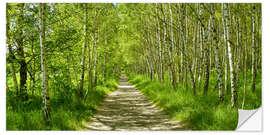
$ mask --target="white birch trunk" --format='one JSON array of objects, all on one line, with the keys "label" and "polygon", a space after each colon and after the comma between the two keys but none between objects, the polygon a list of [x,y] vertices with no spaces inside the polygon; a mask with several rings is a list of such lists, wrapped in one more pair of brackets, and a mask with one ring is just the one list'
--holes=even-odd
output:
[{"label": "white birch trunk", "polygon": [[223,4],[224,8],[224,14],[225,20],[226,32],[227,36],[226,37],[228,52],[229,60],[230,71],[231,81],[231,95],[232,95],[231,99],[232,107],[237,107],[237,97],[238,99],[237,90],[235,88],[235,81],[234,68],[232,58],[233,57],[232,54],[231,49],[232,47],[230,42],[229,33],[229,18],[228,13],[227,4]]},{"label": "white birch trunk", "polygon": [[87,39],[86,41],[87,37],[86,32],[87,26],[86,28],[87,19],[86,21],[87,17],[86,8],[86,4],[84,4],[84,41],[82,49],[81,65],[81,70],[80,81],[78,89],[79,95],[80,96],[82,97],[83,95],[84,78],[85,68],[85,55],[87,44]]},{"label": "white birch trunk", "polygon": [[50,97],[48,79],[48,75],[46,63],[46,55],[45,32],[45,28],[46,16],[45,18],[46,7],[45,9],[46,4],[42,3],[40,5],[40,38],[41,56],[41,61],[42,79],[42,89],[44,109],[44,115],[46,120],[49,121],[50,121]]}]

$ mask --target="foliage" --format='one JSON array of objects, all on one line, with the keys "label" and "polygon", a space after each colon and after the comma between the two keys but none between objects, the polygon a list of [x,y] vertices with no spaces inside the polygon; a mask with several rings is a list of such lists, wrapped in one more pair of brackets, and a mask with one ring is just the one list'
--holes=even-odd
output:
[{"label": "foliage", "polygon": [[[47,126],[43,119],[42,102],[42,95],[34,95],[29,98],[31,99],[27,101],[23,101],[12,91],[7,92],[7,130],[77,130],[83,128],[83,122],[89,120],[96,110],[99,104],[109,93],[117,88],[117,84],[115,80],[110,80],[106,82],[105,81],[105,85],[100,85],[90,91],[89,92],[87,99],[85,102],[79,98],[78,98],[76,89],[72,88],[63,90],[58,92],[51,95],[52,99],[51,98],[52,116],[51,123]],[[51,91],[60,90],[56,88]],[[60,81],[58,85],[62,85]],[[65,91],[69,91],[68,93]]]},{"label": "foliage", "polygon": [[[118,44],[119,41],[117,24],[119,20],[114,4],[92,4],[72,3],[68,4],[50,3],[45,4],[45,34],[46,57],[47,61],[46,66],[48,70],[49,86],[50,91],[51,119],[49,123],[45,123],[43,111],[44,107],[42,91],[42,79],[40,45],[40,11],[38,3],[26,3],[22,4],[14,3],[7,3],[7,37],[9,42],[7,42],[7,48],[10,48],[6,55],[15,57],[7,57],[7,63],[6,68],[7,74],[6,78],[7,84],[7,130],[76,130],[82,128],[82,122],[88,120],[93,114],[104,97],[117,88],[121,65],[121,49]],[[15,90],[14,77],[16,77],[16,81],[21,80],[20,70],[21,68],[18,51],[18,42],[17,37],[20,36],[16,31],[23,30],[22,36],[23,40],[21,44],[27,66],[27,74],[26,83],[28,99],[23,100]],[[87,76],[83,80],[83,97],[78,97],[78,85],[81,74]],[[83,54],[86,59],[85,72],[82,71],[81,59]],[[89,53],[82,54],[83,46],[87,38],[87,44],[86,48],[89,48]],[[86,7],[88,20],[83,22]],[[18,21],[19,16],[18,12],[24,15],[22,21]],[[89,35],[85,38],[83,33]],[[20,6],[23,12],[19,12]],[[84,30],[85,25],[88,28]],[[90,76],[88,71],[91,71]]]},{"label": "foliage", "polygon": [[[105,3],[44,3],[46,13],[42,17],[39,3],[6,3],[7,21],[6,65],[7,105],[7,130],[77,130],[82,128],[82,124],[91,117],[104,97],[117,88],[118,77],[123,69],[128,75],[131,83],[135,84],[143,93],[174,118],[178,120],[189,128],[196,130],[230,130],[235,129],[237,121],[237,108],[241,108],[242,102],[245,96],[244,109],[253,109],[261,106],[261,82],[261,63],[262,59],[261,48],[261,4],[241,3],[228,4],[224,3],[145,3],[119,4]],[[42,56],[48,62],[42,65],[47,68],[48,86],[51,95],[41,95],[44,90],[42,79],[44,71],[41,70],[41,46],[46,55]],[[42,101],[50,101],[52,117],[49,122],[45,122],[43,109],[48,107]]]},{"label": "foliage", "polygon": [[[210,80],[210,89],[214,89],[206,96],[202,95],[202,94],[195,96],[192,95],[191,88],[185,89],[183,85],[179,84],[177,88],[174,89],[171,84],[165,82],[161,83],[157,80],[152,80],[148,77],[141,75],[136,75],[133,73],[129,73],[129,82],[135,85],[146,96],[166,112],[174,119],[180,121],[180,124],[183,124],[185,128],[195,130],[233,130],[236,128],[238,121],[238,109],[232,109],[230,105],[230,98],[228,95],[221,104],[218,100],[218,95],[215,88],[216,82],[216,77],[212,77]],[[251,94],[246,95],[246,99],[247,101],[244,109],[253,109],[257,108],[261,106],[261,78],[259,75],[256,80],[257,89],[255,94],[250,93],[251,89],[249,86],[247,91]],[[239,101],[237,102],[241,102],[243,93],[242,90],[243,86],[243,82],[240,82],[240,86]],[[248,82],[252,81],[251,80],[251,75],[249,71],[248,76]],[[241,108],[241,105],[238,107]]]}]

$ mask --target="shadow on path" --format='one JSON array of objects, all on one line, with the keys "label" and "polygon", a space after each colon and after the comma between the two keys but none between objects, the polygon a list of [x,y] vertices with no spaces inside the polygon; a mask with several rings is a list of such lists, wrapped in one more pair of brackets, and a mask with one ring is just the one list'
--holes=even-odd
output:
[{"label": "shadow on path", "polygon": [[86,129],[91,130],[183,130],[182,126],[176,121],[171,120],[169,116],[164,112],[158,108],[153,104],[132,85],[129,84],[127,78],[123,72],[120,78],[119,85],[118,89],[110,94],[101,104],[96,113],[90,122],[84,125]]}]

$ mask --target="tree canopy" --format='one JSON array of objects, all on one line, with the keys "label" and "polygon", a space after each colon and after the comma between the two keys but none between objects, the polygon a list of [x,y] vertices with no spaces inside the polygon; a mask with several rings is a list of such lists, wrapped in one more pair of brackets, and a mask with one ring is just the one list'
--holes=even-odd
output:
[{"label": "tree canopy", "polygon": [[[122,70],[129,76],[130,82],[141,88],[143,93],[156,102],[173,116],[178,115],[177,109],[185,105],[179,102],[184,99],[194,105],[194,109],[199,106],[202,112],[208,107],[213,109],[205,114],[213,113],[216,108],[220,107],[221,112],[228,112],[227,115],[220,116],[220,120],[230,114],[236,114],[237,108],[248,109],[253,109],[261,106],[261,87],[262,59],[261,22],[262,18],[261,4],[257,3],[137,3],[130,4],[122,3],[6,3],[6,10],[6,57],[7,118],[7,129],[75,129],[77,124],[91,116],[105,96],[117,88],[117,83]],[[60,116],[67,114],[63,119],[71,118],[74,125],[67,126],[59,121]],[[230,129],[233,127],[212,126],[206,128],[213,129]],[[17,120],[22,123],[26,119],[31,119],[28,114],[33,115],[32,120],[28,120],[25,125],[21,124],[14,124]],[[202,129],[206,127],[194,126],[194,129]],[[170,106],[177,106],[171,111]],[[176,96],[174,100],[168,96]],[[200,102],[195,102],[196,98]],[[194,115],[194,111],[189,113]],[[237,116],[232,118],[234,121]]]}]

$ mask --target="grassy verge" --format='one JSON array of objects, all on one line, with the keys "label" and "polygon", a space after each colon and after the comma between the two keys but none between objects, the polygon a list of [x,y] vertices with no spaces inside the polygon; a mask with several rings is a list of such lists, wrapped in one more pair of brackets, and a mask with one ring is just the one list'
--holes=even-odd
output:
[{"label": "grassy verge", "polygon": [[[196,92],[199,93],[195,96],[193,96],[189,85],[185,90],[184,85],[180,84],[175,89],[166,81],[162,83],[155,80],[151,81],[148,77],[140,75],[129,74],[129,82],[135,85],[146,96],[170,115],[173,119],[178,120],[183,124],[184,124],[186,128],[194,130],[233,130],[236,128],[238,121],[238,113],[237,109],[231,109],[230,94],[226,95],[224,101],[221,103],[219,103],[218,98],[218,94],[217,88],[215,89],[216,80],[214,77],[210,78],[209,87],[209,92],[207,96],[203,96],[201,90]],[[256,81],[257,86],[256,93],[251,93],[248,85],[245,109],[253,109],[259,107],[261,104],[261,78],[259,74]],[[239,97],[238,101],[240,104],[242,100],[243,86],[243,81],[239,81]],[[248,84],[250,84],[251,80],[248,80]]]},{"label": "grassy verge", "polygon": [[[98,86],[90,91],[87,98],[85,103],[82,98],[78,98],[77,92],[77,88],[69,88],[65,83],[61,83],[53,84],[51,87],[51,116],[51,121],[48,126],[44,121],[43,113],[42,108],[42,94],[36,94],[42,92],[37,92],[26,101],[21,101],[20,97],[17,97],[14,91],[7,92],[7,108],[6,112],[7,117],[6,122],[7,122],[6,126],[7,130],[78,130],[82,128],[82,123],[90,119],[100,102],[112,91],[116,89],[118,85],[116,80],[112,79],[107,81],[103,84]],[[87,86],[84,87],[87,88]]]}]

